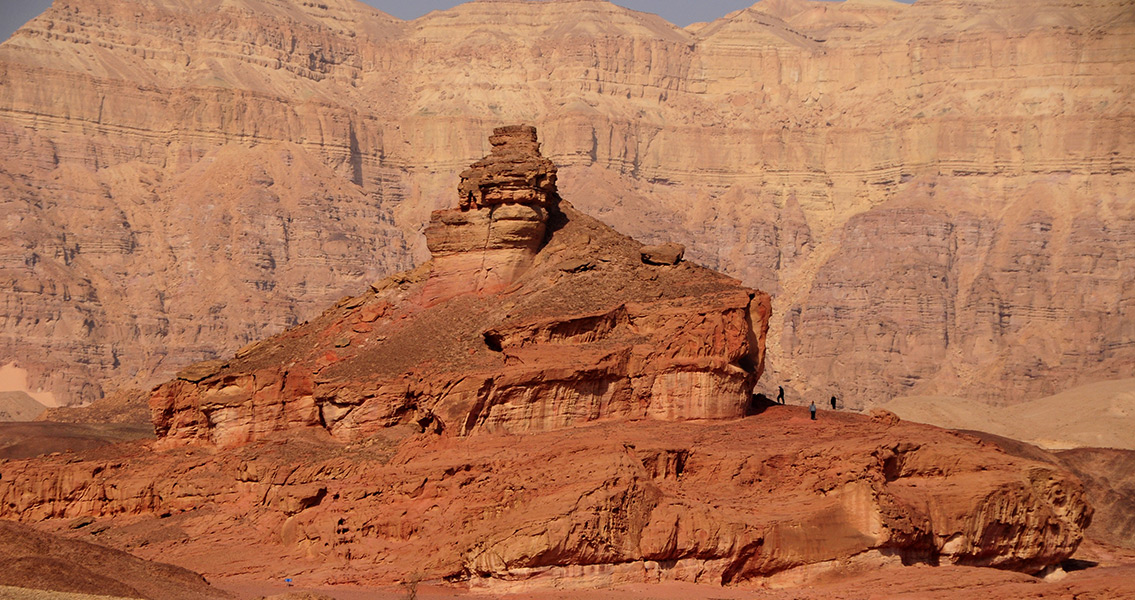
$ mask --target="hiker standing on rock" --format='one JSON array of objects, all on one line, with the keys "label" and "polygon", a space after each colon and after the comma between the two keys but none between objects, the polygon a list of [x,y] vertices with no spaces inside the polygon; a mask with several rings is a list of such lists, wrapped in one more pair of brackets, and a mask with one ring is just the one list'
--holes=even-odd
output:
[{"label": "hiker standing on rock", "polygon": [[810,412],[811,420],[816,420],[816,406],[814,401],[812,401],[810,407]]},{"label": "hiker standing on rock", "polygon": [[784,389],[782,386],[778,386],[779,390],[777,398],[777,402],[780,404],[784,404],[785,402]]},{"label": "hiker standing on rock", "polygon": [[837,408],[837,401],[836,396],[833,395],[831,398],[831,405],[833,411]]}]

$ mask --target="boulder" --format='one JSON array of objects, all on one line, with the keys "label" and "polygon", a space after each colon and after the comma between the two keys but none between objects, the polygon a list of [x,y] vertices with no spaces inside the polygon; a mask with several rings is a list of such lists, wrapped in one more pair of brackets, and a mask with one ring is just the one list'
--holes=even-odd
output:
[{"label": "boulder", "polygon": [[671,242],[668,242],[663,244],[643,246],[640,250],[643,263],[655,265],[675,265],[682,260],[685,250],[683,245]]}]

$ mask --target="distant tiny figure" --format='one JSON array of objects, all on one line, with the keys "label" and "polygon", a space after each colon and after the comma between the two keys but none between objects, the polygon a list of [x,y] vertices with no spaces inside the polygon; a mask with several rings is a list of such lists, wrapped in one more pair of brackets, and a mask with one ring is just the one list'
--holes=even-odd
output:
[{"label": "distant tiny figure", "polygon": [[816,406],[814,401],[812,401],[810,407],[810,412],[811,420],[816,420]]},{"label": "distant tiny figure", "polygon": [[778,386],[779,390],[777,398],[777,402],[780,404],[784,404],[785,402],[784,388],[782,386]]},{"label": "distant tiny figure", "polygon": [[837,407],[837,401],[836,396],[833,395],[831,398],[831,406],[834,411]]}]

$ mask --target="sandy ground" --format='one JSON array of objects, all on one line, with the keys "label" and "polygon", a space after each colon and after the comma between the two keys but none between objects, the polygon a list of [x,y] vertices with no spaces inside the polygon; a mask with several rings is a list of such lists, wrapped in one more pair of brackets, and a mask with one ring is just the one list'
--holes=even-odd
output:
[{"label": "sandy ground", "polygon": [[7,586],[0,586],[0,600],[123,600],[119,597],[47,591]]},{"label": "sandy ground", "polygon": [[950,428],[979,430],[1032,443],[1046,449],[1055,450],[1084,447],[1135,449],[1135,378],[1089,384],[1070,389],[1055,395],[1009,406],[991,406],[981,402],[946,396],[915,396],[899,397],[878,406],[897,414],[902,419]]},{"label": "sandy ground", "polygon": [[145,425],[102,423],[8,422],[0,422],[0,459],[10,459],[27,458],[59,452],[79,452],[119,442],[153,438],[153,426]]},{"label": "sandy ground", "polygon": [[27,382],[27,370],[20,368],[14,361],[0,366],[0,392],[14,391],[23,392],[41,404],[47,407],[59,406],[52,393],[37,389],[33,390],[29,389]]}]

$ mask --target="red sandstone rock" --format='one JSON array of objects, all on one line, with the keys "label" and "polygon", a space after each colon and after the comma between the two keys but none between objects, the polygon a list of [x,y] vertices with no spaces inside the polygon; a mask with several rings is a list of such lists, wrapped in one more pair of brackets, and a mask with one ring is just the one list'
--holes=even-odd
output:
[{"label": "red sandstone rock", "polygon": [[674,265],[682,260],[685,250],[683,245],[670,242],[658,245],[643,246],[640,251],[643,262],[656,265]]},{"label": "red sandstone rock", "polygon": [[[764,361],[764,337],[770,312],[769,297],[720,274],[687,263],[661,271],[641,264],[638,244],[557,200],[554,168],[538,154],[534,128],[499,128],[493,138],[493,154],[465,173],[459,192],[466,198],[472,180],[481,199],[460,209],[435,211],[426,234],[434,259],[414,271],[387,279],[362,296],[348,298],[309,323],[245,348],[230,360],[199,363],[155,390],[151,399],[155,427],[165,443],[196,440],[227,446],[245,443],[271,432],[305,427],[320,428],[343,440],[358,439],[403,422],[463,435],[481,431],[534,431],[561,428],[601,419],[646,417],[670,420],[743,416]],[[584,259],[591,268],[562,270],[564,262]]]},{"label": "red sandstone rock", "polygon": [[600,423],[528,434],[486,433],[463,438],[426,431],[410,423],[351,444],[336,443],[318,430],[267,437],[240,448],[177,447],[164,450],[137,444],[104,448],[81,455],[0,462],[0,516],[64,531],[75,517],[89,516],[108,526],[99,539],[147,558],[156,556],[215,578],[295,576],[309,582],[389,583],[414,577],[461,581],[503,591],[519,584],[601,586],[622,582],[693,581],[716,584],[794,584],[844,570],[908,563],[983,565],[1031,572],[1059,562],[1074,553],[1090,515],[1079,481],[1054,465],[1013,456],[968,436],[904,421],[884,427],[867,417],[833,411],[814,423],[803,408],[773,405],[757,416],[734,420],[673,422],[648,419]]},{"label": "red sandstone rock", "polygon": [[471,168],[461,173],[461,182],[458,186],[460,209],[483,208],[499,204],[521,204],[546,206],[556,193],[556,170],[551,161],[540,155],[535,127],[522,125],[498,127],[489,138],[492,149],[490,155],[474,163]]}]

